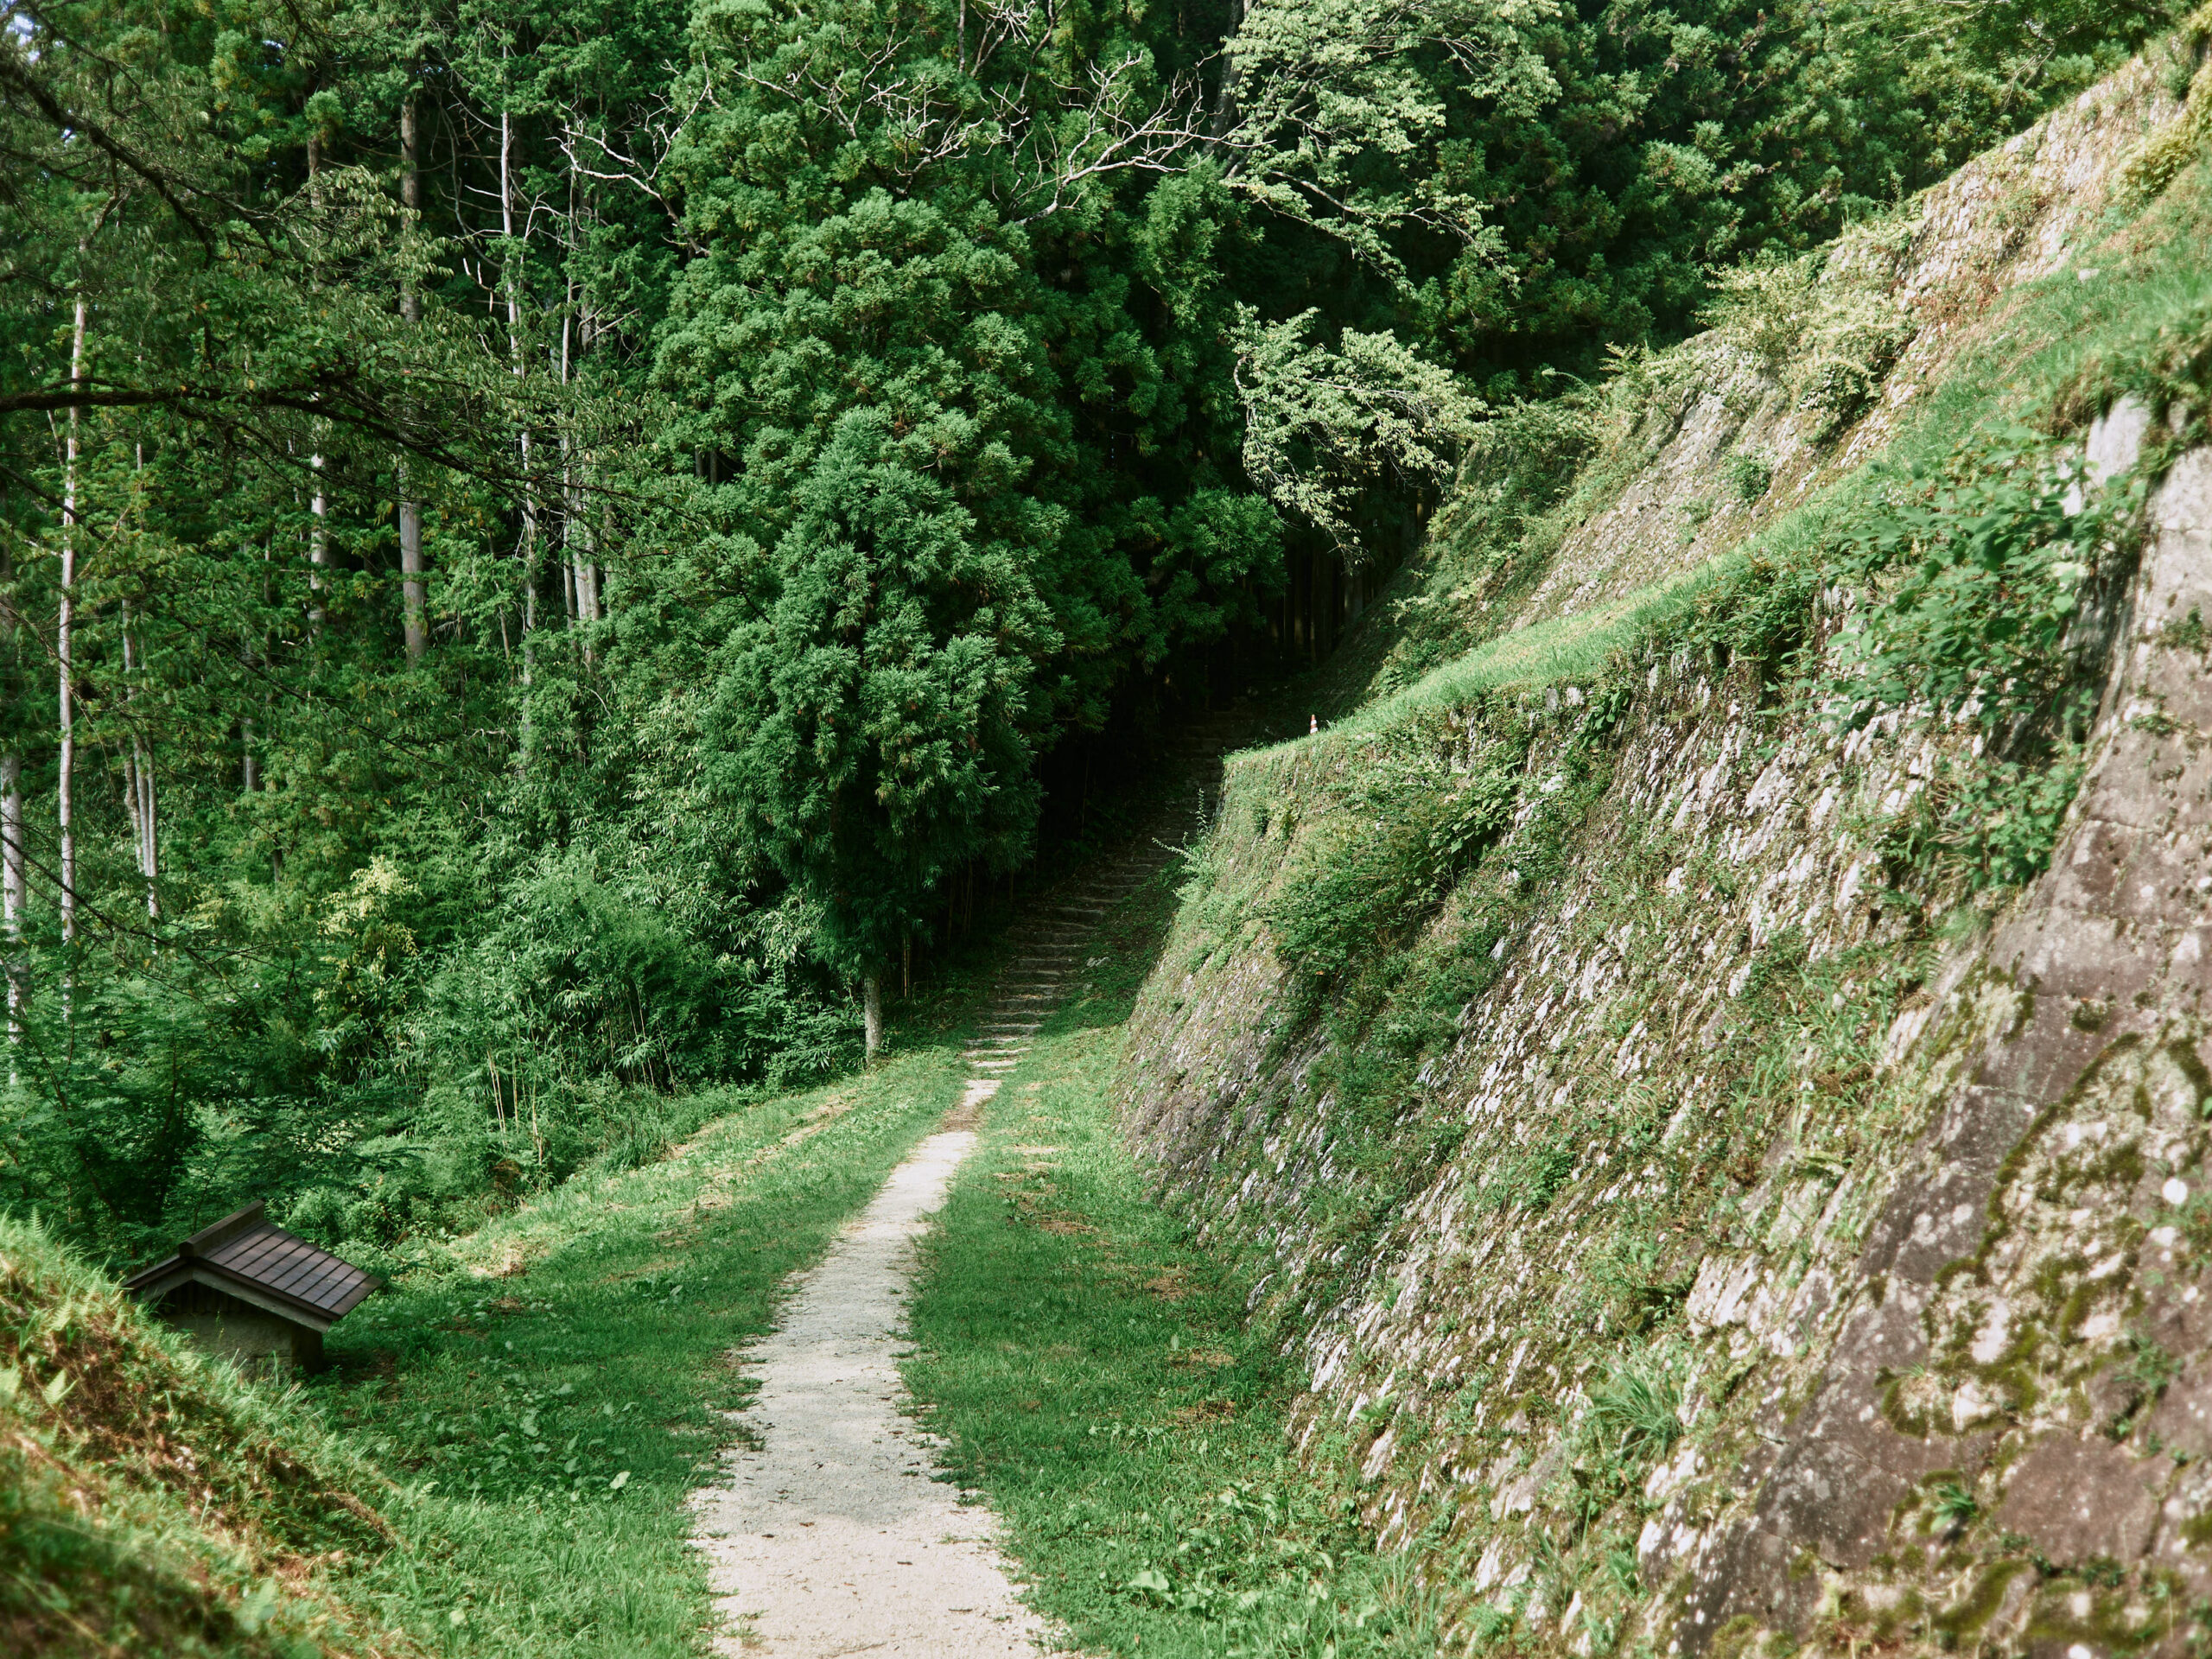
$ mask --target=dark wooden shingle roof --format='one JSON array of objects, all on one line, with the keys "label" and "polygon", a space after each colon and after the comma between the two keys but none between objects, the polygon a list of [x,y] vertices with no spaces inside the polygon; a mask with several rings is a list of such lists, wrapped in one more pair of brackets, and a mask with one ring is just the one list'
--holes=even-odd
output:
[{"label": "dark wooden shingle roof", "polygon": [[267,1221],[263,1203],[257,1202],[182,1241],[175,1254],[135,1274],[124,1287],[149,1302],[188,1281],[205,1282],[323,1330],[343,1316],[378,1287],[378,1281],[368,1274]]}]

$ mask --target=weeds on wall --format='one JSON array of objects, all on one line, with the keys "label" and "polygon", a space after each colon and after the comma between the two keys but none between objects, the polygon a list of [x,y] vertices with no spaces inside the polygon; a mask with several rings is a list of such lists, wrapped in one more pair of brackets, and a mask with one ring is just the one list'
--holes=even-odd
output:
[{"label": "weeds on wall", "polygon": [[1925,704],[1940,718],[1969,723],[2001,750],[2015,751],[2041,737],[2082,738],[2101,661],[2086,660],[2080,620],[2101,594],[2109,602],[2131,568],[2145,487],[2139,477],[2099,485],[2079,459],[2040,434],[2016,429],[1978,438],[1930,473],[1914,472],[1892,506],[1840,536],[1834,556],[1842,575],[1871,591],[1868,601],[1835,643],[1842,677],[1833,683],[1854,727],[1887,709]]},{"label": "weeds on wall", "polygon": [[1294,857],[1293,874],[1264,912],[1281,955],[1314,992],[1341,982],[1363,964],[1399,946],[1428,918],[1510,817],[1518,798],[1525,744],[1510,735],[1487,744],[1478,760],[1455,768],[1448,758],[1419,741],[1384,743],[1375,765],[1362,770],[1323,834],[1303,838]]},{"label": "weeds on wall", "polygon": [[1934,468],[1912,473],[1885,510],[1845,531],[1833,557],[1862,597],[1834,643],[1834,669],[1821,686],[1837,726],[1853,728],[1892,710],[1911,711],[1970,734],[1967,752],[1947,753],[1923,787],[1879,833],[1889,869],[1951,877],[1971,893],[2030,881],[2045,868],[2082,771],[2079,757],[2094,717],[2116,612],[2139,545],[2146,482],[2140,474],[2099,483],[2075,453],[2035,432],[2014,429],[1981,436]]},{"label": "weeds on wall", "polygon": [[1900,213],[1860,225],[1826,248],[1794,257],[1767,254],[1719,276],[1705,317],[1711,332],[1691,348],[1707,360],[1737,352],[1781,382],[1797,408],[1815,415],[1815,440],[1825,443],[1867,410],[1916,332],[1916,323],[1891,294],[1897,264],[1917,229],[1916,219]]}]

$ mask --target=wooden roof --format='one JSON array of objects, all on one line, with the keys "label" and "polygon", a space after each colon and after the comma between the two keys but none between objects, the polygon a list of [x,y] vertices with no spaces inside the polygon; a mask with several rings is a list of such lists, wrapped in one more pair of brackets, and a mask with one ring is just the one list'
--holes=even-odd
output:
[{"label": "wooden roof", "polygon": [[326,1330],[377,1288],[379,1282],[365,1272],[267,1221],[263,1203],[258,1201],[181,1242],[175,1253],[127,1279],[124,1287],[149,1303],[186,1282],[203,1282],[317,1330]]}]

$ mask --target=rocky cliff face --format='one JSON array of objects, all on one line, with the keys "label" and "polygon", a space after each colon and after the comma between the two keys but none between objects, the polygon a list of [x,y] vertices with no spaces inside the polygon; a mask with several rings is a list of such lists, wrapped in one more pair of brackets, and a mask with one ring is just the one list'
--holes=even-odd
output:
[{"label": "rocky cliff face", "polygon": [[[2102,696],[2048,869],[2026,885],[1964,897],[1900,855],[1913,822],[1981,753],[1969,721],[1901,709],[1851,730],[1815,691],[1845,607],[1829,592],[1789,662],[1722,653],[1696,628],[1632,631],[1601,674],[1493,679],[1476,693],[1402,699],[1386,720],[1240,760],[1131,1036],[1124,1086],[1129,1131],[1204,1237],[1249,1270],[1253,1311],[1306,1369],[1301,1449],[1357,1462],[1385,1548],[1414,1551],[1459,1640],[1586,1653],[1993,1643],[2075,1658],[2212,1640],[2212,1083],[2204,996],[2212,982],[2212,455],[2190,410],[2124,400],[2085,435],[2096,474],[2156,471],[2142,535],[2093,626]],[[1805,402],[1736,361],[1706,391],[1667,390],[1669,432],[1559,541],[1560,566],[1495,604],[1511,620],[1592,612],[1687,558],[1675,504],[1738,445],[1763,444],[1792,500],[1849,484],[1961,372],[2125,259],[2191,258],[2125,203],[2128,162],[2177,109],[2142,67],[1929,197],[1886,280],[1915,320],[1910,344],[1854,424],[1816,442]],[[1757,605],[1763,507],[1721,539],[1753,550],[1731,603]]]}]

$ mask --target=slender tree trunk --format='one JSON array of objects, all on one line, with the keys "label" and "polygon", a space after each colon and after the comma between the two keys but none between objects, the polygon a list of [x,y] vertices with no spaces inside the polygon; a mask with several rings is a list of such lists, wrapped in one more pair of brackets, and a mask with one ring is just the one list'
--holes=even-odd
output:
[{"label": "slender tree trunk", "polygon": [[[397,515],[403,582],[404,633],[406,656],[410,664],[420,660],[427,647],[426,591],[422,541],[422,507],[412,493],[407,461],[403,456],[397,463],[398,500]],[[412,217],[419,215],[421,200],[416,93],[411,90],[401,106],[402,184],[402,203]],[[420,322],[421,296],[413,281],[405,281],[401,290],[401,315],[410,323]]]},{"label": "slender tree trunk", "polygon": [[[528,693],[533,682],[538,549],[538,504],[534,484],[530,479],[533,435],[526,425],[519,432],[519,447],[524,480],[523,522],[518,552],[523,582],[521,683],[525,693],[521,711],[521,749],[526,759],[533,747]],[[512,141],[511,113],[501,111],[500,180],[503,234],[508,241],[507,302],[511,363],[518,382],[526,379],[527,364],[523,339],[522,284],[524,274],[516,257],[512,163]]]},{"label": "slender tree trunk", "polygon": [[[156,886],[158,872],[155,812],[155,792],[150,750],[135,717],[130,718],[131,749],[124,762],[127,803],[136,844],[135,861],[144,885],[149,918],[159,919],[159,909]],[[138,678],[143,667],[143,658],[136,652],[130,610],[127,601],[124,603],[121,630],[126,717],[135,716],[139,691]]]},{"label": "slender tree trunk", "polygon": [[143,871],[145,880],[149,918],[159,920],[158,879],[160,875],[158,829],[156,789],[150,748],[141,738],[133,738],[139,749],[139,781],[143,795],[141,816],[143,835]]},{"label": "slender tree trunk", "polygon": [[[60,844],[62,934],[66,944],[75,941],[77,904],[73,804],[74,732],[73,613],[76,544],[79,525],[80,412],[73,406],[67,424],[57,646],[60,754],[56,800]],[[73,386],[83,382],[88,310],[87,300],[80,289],[74,304],[70,376]]]},{"label": "slender tree trunk", "polygon": [[6,979],[8,1033],[10,1046],[9,1079],[11,1088],[18,1080],[15,1052],[21,1040],[24,972],[17,953],[26,900],[23,806],[21,755],[11,753],[0,756],[0,946],[6,953],[0,968]]},{"label": "slender tree trunk", "polygon": [[882,1046],[883,1020],[880,975],[872,969],[863,979],[864,1010],[864,1050],[867,1061],[872,1064],[876,1058]]},{"label": "slender tree trunk", "polygon": [[[562,585],[568,620],[572,631],[580,620],[579,596],[575,582],[572,542],[578,505],[572,473],[570,436],[565,427],[559,438],[562,508]],[[563,320],[558,368],[560,383],[565,391],[570,378],[572,316],[575,289],[571,277]],[[571,222],[574,217],[572,182]]]},{"label": "slender tree trunk", "polygon": [[[594,650],[588,628],[600,619],[592,535],[586,519],[584,498],[588,463],[582,455],[572,455],[567,434],[563,433],[564,543],[569,567],[567,577],[572,596],[572,615],[583,631],[580,653],[586,665],[593,661]],[[578,365],[593,346],[594,332],[588,295],[581,295],[572,280],[570,286],[571,312],[579,310],[575,302],[580,297],[585,301],[577,321],[576,356]],[[570,168],[569,242],[572,256],[575,249],[575,228],[580,210],[578,178],[572,161]],[[565,387],[570,377],[568,321],[564,316],[561,376]]]},{"label": "slender tree trunk", "polygon": [[[310,563],[308,624],[311,644],[317,640],[326,616],[324,593],[327,555],[327,497],[323,475],[325,461],[318,446],[308,459],[314,486],[310,501],[311,518],[308,553]],[[321,149],[321,135],[312,135],[306,148],[311,209],[319,215],[321,201],[319,180]],[[321,437],[321,422],[313,423],[310,429]]]},{"label": "slender tree trunk", "polygon": [[311,642],[318,639],[325,620],[324,572],[327,564],[327,503],[323,477],[324,458],[319,451],[310,455],[310,467],[315,482],[310,501],[309,582],[310,596],[308,620]]}]

